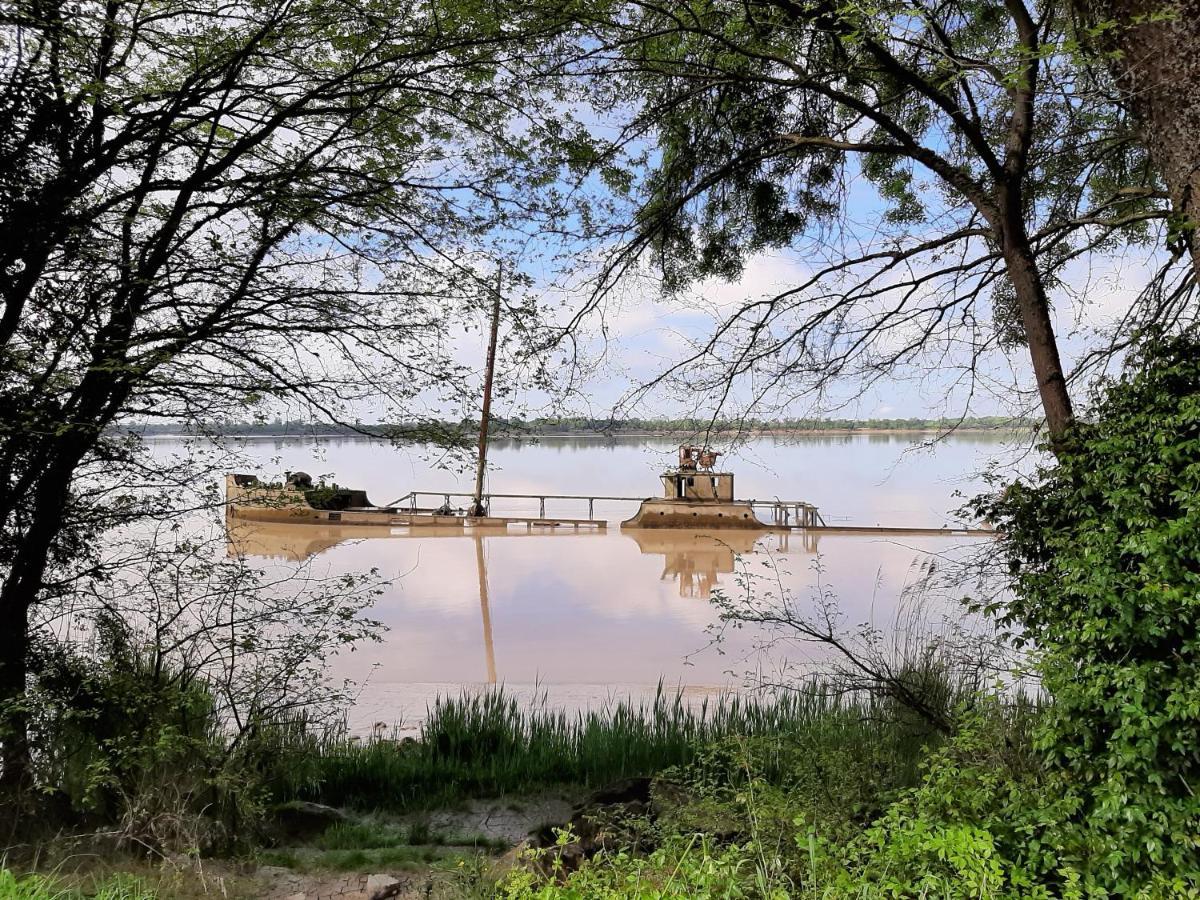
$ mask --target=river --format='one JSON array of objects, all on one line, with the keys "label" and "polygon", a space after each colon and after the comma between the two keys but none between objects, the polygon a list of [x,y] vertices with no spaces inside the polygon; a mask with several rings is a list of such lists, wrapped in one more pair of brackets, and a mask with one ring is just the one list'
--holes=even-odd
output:
[{"label": "river", "polygon": [[[748,671],[780,662],[760,655],[750,630],[731,633],[715,648],[707,630],[718,621],[709,591],[743,591],[746,573],[754,573],[758,589],[785,590],[801,602],[819,592],[835,595],[845,624],[891,628],[903,596],[930,558],[948,558],[987,538],[719,533],[675,530],[622,532],[617,523],[635,511],[636,503],[598,502],[595,512],[611,521],[608,531],[468,535],[458,531],[354,529],[302,525],[241,527],[234,550],[279,567],[309,558],[318,575],[378,569],[391,583],[370,614],[388,627],[383,640],[334,657],[332,675],[358,682],[358,700],[348,714],[353,728],[363,732],[377,723],[415,728],[433,697],[495,682],[520,695],[544,693],[550,703],[576,709],[620,696],[646,696],[660,683],[698,697],[742,684]],[[829,524],[931,527],[955,523],[952,512],[983,486],[977,475],[994,459],[1012,459],[1020,452],[995,433],[962,433],[926,449],[914,449],[917,436],[896,433],[765,438],[748,441],[717,467],[734,472],[738,498],[802,500],[815,504]],[[659,493],[657,474],[674,460],[675,443],[668,438],[569,438],[523,443],[497,441],[490,450],[489,492],[645,496]],[[365,490],[382,505],[413,490],[470,491],[473,475],[439,467],[442,458],[419,449],[400,450],[369,440],[276,438],[243,441],[244,470],[275,478],[286,470],[301,470]],[[494,513],[536,515],[537,500],[495,502]],[[585,516],[586,504],[548,501],[549,515]],[[821,658],[819,649],[794,644],[784,651],[792,663]],[[171,438],[153,439],[156,454],[179,449]]]}]

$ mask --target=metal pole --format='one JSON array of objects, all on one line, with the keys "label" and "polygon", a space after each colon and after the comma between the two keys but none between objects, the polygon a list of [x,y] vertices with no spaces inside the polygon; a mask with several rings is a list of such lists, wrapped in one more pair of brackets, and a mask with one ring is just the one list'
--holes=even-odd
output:
[{"label": "metal pole", "polygon": [[497,282],[493,304],[491,328],[486,365],[478,450],[478,460],[473,505],[468,513],[473,516],[482,516],[487,514],[482,495],[486,464],[488,436],[496,349],[501,303],[502,268],[497,271]]}]

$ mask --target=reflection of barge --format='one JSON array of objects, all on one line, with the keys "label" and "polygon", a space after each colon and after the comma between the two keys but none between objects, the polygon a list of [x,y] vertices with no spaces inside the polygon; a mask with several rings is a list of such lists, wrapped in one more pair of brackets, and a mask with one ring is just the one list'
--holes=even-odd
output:
[{"label": "reflection of barge", "polygon": [[[690,529],[658,529],[634,530],[629,533],[643,555],[661,555],[663,559],[662,581],[678,581],[680,596],[707,598],[718,583],[720,575],[733,573],[739,556],[754,551],[757,542],[766,532],[761,529],[752,530],[739,528],[720,536]],[[785,542],[789,535],[781,534],[778,539]]]},{"label": "reflection of barge", "polygon": [[756,501],[734,499],[734,477],[732,473],[715,471],[716,460],[720,454],[707,448],[682,445],[679,450],[679,466],[660,475],[663,488],[662,496],[643,500],[637,514],[622,523],[622,528],[668,528],[745,529],[761,530],[774,527],[811,527],[824,524],[815,506],[801,502],[771,501],[765,504],[772,509],[773,522],[769,524],[760,521],[755,512]]}]

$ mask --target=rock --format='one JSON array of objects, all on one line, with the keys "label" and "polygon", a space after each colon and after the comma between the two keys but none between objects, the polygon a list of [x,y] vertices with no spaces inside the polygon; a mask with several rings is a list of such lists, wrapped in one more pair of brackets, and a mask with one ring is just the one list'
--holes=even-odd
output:
[{"label": "rock", "polygon": [[306,801],[292,801],[276,806],[273,810],[277,830],[282,838],[292,840],[309,838],[322,833],[332,825],[345,822],[349,819],[341,810],[320,804]]},{"label": "rock", "polygon": [[365,889],[365,893],[368,900],[386,900],[399,897],[411,883],[407,879],[402,880],[386,874],[372,874],[367,877]]}]

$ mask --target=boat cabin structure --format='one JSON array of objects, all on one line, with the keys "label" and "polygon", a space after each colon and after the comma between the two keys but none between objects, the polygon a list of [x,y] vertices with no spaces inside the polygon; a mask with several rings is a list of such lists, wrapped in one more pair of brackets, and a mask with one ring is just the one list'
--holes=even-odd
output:
[{"label": "boat cabin structure", "polygon": [[772,523],[761,522],[755,511],[756,501],[735,499],[733,473],[716,469],[720,453],[705,447],[685,445],[680,447],[677,466],[661,474],[662,494],[658,497],[643,500],[637,513],[621,524],[624,529],[660,528],[751,529],[759,531],[776,527],[792,527],[792,513],[796,516],[794,526],[805,527],[820,524],[820,518],[814,506],[799,502],[788,503],[786,512],[781,512],[779,500],[768,503],[774,510]]}]

